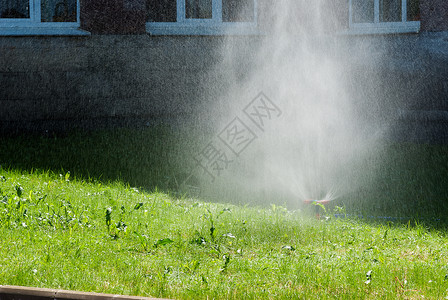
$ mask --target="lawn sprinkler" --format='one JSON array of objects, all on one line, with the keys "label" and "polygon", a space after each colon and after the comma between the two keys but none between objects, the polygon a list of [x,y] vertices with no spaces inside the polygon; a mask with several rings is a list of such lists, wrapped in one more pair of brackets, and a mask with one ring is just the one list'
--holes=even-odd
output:
[{"label": "lawn sprinkler", "polygon": [[320,219],[319,206],[323,206],[325,211],[325,205],[328,204],[331,200],[328,199],[316,200],[307,199],[302,202],[306,205],[311,205],[311,204],[315,205],[315,207],[316,219]]}]

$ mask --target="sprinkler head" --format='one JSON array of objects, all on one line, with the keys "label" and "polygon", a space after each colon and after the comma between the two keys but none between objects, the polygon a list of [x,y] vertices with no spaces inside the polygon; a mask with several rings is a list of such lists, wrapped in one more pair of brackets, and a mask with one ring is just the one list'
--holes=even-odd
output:
[{"label": "sprinkler head", "polygon": [[326,199],[318,200],[307,199],[302,201],[304,202],[302,203],[307,204],[316,203],[325,205],[326,204],[330,202],[331,200]]},{"label": "sprinkler head", "polygon": [[[310,204],[314,203],[324,205],[330,202],[332,200],[326,199],[318,200],[306,199],[302,201],[304,202],[302,203],[306,204]],[[316,219],[320,219],[319,207],[316,204],[315,212],[316,210]]]}]

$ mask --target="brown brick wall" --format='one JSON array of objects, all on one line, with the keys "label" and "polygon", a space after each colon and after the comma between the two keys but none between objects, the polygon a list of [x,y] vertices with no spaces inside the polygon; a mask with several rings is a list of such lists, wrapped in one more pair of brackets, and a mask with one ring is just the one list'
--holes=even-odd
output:
[{"label": "brown brick wall", "polygon": [[[147,15],[145,1],[143,0],[98,0],[94,1],[86,0],[81,0],[81,28],[96,34],[138,34],[145,33],[145,24]],[[422,31],[439,31],[448,30],[448,0],[421,0],[420,4],[421,16],[421,27]],[[322,4],[325,16],[322,20],[325,31],[339,31],[348,28],[348,0],[330,0]],[[263,9],[270,6],[268,0],[260,0],[260,17],[259,22],[262,29],[270,26],[264,23],[269,22]],[[303,19],[306,20],[306,13]],[[301,6],[300,1],[297,6]]]},{"label": "brown brick wall", "polygon": [[448,30],[448,0],[421,0],[420,4],[421,22],[421,31],[443,31]]},{"label": "brown brick wall", "polygon": [[[448,0],[420,0],[420,7],[421,29],[423,31],[444,31],[448,30]],[[328,16],[326,23],[328,29],[336,31],[347,29],[349,16],[348,15],[348,0],[329,0],[327,4],[328,10],[326,13]]]},{"label": "brown brick wall", "polygon": [[89,0],[80,0],[81,12],[81,28],[95,34],[138,34],[145,33],[146,11],[145,0],[97,0],[93,1]]},{"label": "brown brick wall", "polygon": [[[107,35],[95,34],[85,37],[0,37],[0,132],[6,128],[36,128],[36,124],[59,121],[77,125],[80,119],[121,118],[167,118],[173,116],[190,116],[203,109],[213,107],[222,95],[226,95],[232,83],[232,78],[245,78],[256,62],[250,62],[254,57],[252,49],[259,49],[264,36],[233,36],[229,37],[195,36]],[[412,109],[433,110],[448,110],[446,102],[448,91],[446,64],[447,33],[428,33],[427,35],[357,36],[343,36],[339,42],[354,53],[347,56],[347,63],[366,62],[359,69],[387,68],[384,74],[389,74],[381,88],[387,92],[383,98],[385,102],[395,101],[391,97],[399,98],[396,102],[417,103]],[[125,4],[124,0],[82,0],[82,28],[95,33],[136,33],[145,32],[144,3],[138,1]],[[327,11],[336,18],[330,18],[329,28],[338,28],[334,21],[339,19],[341,28],[347,25],[347,0],[337,0]],[[435,9],[433,15],[422,13],[422,26],[426,30],[441,30],[447,19],[434,18],[432,23],[423,18],[441,14],[442,9]],[[218,50],[226,40],[233,40],[235,60],[226,59]],[[422,8],[429,9],[429,4],[444,0],[422,0]],[[364,77],[354,76],[354,83],[361,77],[359,87],[369,80],[369,76]],[[370,56],[362,60],[363,54],[377,54],[377,64]],[[127,11],[132,17],[118,17],[119,11]],[[260,18],[270,21],[266,8]],[[370,52],[364,50],[369,43],[374,46]],[[226,63],[219,66],[220,72],[214,72],[221,61]],[[101,8],[100,2],[108,4]],[[140,11],[140,15],[131,14]],[[357,94],[362,95],[363,89]],[[390,90],[386,85],[390,83]]]}]

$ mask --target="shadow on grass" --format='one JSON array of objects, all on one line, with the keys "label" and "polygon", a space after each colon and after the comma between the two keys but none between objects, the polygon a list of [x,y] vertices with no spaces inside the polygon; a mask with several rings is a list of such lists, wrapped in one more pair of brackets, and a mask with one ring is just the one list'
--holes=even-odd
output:
[{"label": "shadow on grass", "polygon": [[328,212],[334,212],[335,206],[344,207],[348,216],[366,222],[408,224],[421,223],[436,227],[441,226],[445,227],[448,223],[448,145],[401,143],[383,143],[370,151],[371,155],[363,160],[361,164],[349,170],[350,174],[347,178],[352,181],[352,190],[328,204],[326,208]]},{"label": "shadow on grass", "polygon": [[195,149],[193,140],[185,138],[182,133],[167,127],[158,126],[158,127],[139,129],[122,129],[86,132],[75,131],[65,134],[46,136],[32,134],[4,137],[0,145],[0,165],[4,168],[20,169],[24,171],[37,170],[49,170],[55,173],[63,173],[70,172],[70,177],[85,180],[94,180],[106,182],[118,180],[133,186],[150,190],[156,189],[168,192],[176,192],[179,179],[187,171],[189,166],[183,158]]},{"label": "shadow on grass", "polygon": [[[43,136],[29,135],[3,137],[0,146],[0,164],[4,168],[20,169],[24,171],[37,170],[49,170],[55,173],[65,173],[69,171],[71,178],[108,182],[119,180],[132,186],[149,190],[157,189],[169,193],[176,193],[180,182],[186,178],[193,166],[191,159],[209,137],[185,132],[180,130],[162,126],[141,129],[121,129],[83,133],[78,131],[62,135]],[[378,217],[390,217],[396,222],[418,221],[448,223],[448,145],[396,144],[381,145],[351,176],[359,182],[353,186],[360,186],[331,204],[330,209],[337,205],[345,207],[348,213],[373,220]]]},{"label": "shadow on grass", "polygon": [[389,143],[378,147],[370,158],[364,162],[360,170],[355,170],[354,175],[360,183],[364,182],[367,184],[358,184],[359,188],[346,195],[334,203],[334,205],[344,206],[348,212],[357,217],[368,222],[392,222],[400,224],[406,223],[429,224],[433,227],[446,226],[448,220],[448,145],[401,143]]}]

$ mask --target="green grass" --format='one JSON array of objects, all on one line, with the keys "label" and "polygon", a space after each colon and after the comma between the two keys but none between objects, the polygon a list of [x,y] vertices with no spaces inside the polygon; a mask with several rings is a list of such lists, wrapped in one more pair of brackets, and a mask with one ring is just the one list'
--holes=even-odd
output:
[{"label": "green grass", "polygon": [[308,298],[317,299],[421,299],[442,299],[448,297],[448,251],[446,230],[419,223],[370,223],[354,219],[323,219],[307,218],[303,212],[293,211],[274,205],[269,208],[251,207],[202,202],[194,199],[173,197],[159,191],[143,192],[118,181],[107,183],[92,179],[72,178],[69,174],[37,171],[20,171],[2,168],[0,172],[0,284],[18,285],[181,299],[280,299]]},{"label": "green grass", "polygon": [[[161,191],[172,193],[178,192],[177,184],[187,177],[194,165],[192,158],[214,137],[214,132],[204,133],[204,129],[192,128],[171,128],[160,126],[139,130],[124,129],[85,133],[75,132],[64,135],[36,136],[30,135],[3,137],[0,142],[0,165],[6,168],[28,171],[37,170],[51,170],[58,173],[71,172],[72,176],[85,180],[94,179],[105,182],[119,180],[129,185],[151,190],[157,188]],[[439,219],[448,224],[448,145],[441,145],[378,143],[353,167],[347,167],[346,184],[352,188],[336,201],[336,205],[345,207],[350,214],[357,214],[430,219]],[[253,203],[268,206],[272,203],[284,205],[291,209],[296,209],[297,205],[289,205],[297,201],[280,200],[279,194],[273,193],[262,199],[263,193],[249,187],[249,191],[238,191],[229,197],[225,191],[213,199],[219,201],[237,203]],[[244,159],[257,163],[255,159],[246,156],[241,158],[240,165],[248,164]],[[224,183],[214,183],[213,188],[227,188]],[[235,200],[238,195],[243,199]]]},{"label": "green grass", "polygon": [[[346,176],[355,188],[335,201],[327,210],[328,219],[316,220],[312,213],[282,206],[275,197],[248,205],[226,204],[229,199],[221,199],[219,203],[210,203],[180,195],[175,180],[187,174],[192,167],[185,158],[191,157],[208,142],[213,135],[192,138],[183,131],[163,128],[141,130],[121,130],[46,136],[31,135],[2,137],[0,148],[0,284],[18,285],[183,299],[240,299],[279,298],[414,299],[419,298],[442,299],[448,297],[448,251],[446,226],[448,222],[448,145],[379,144]],[[404,219],[392,222],[353,218],[339,219],[333,217],[334,209],[352,216],[390,216]]]},{"label": "green grass", "polygon": [[391,143],[377,146],[372,152],[371,156],[361,163],[361,167],[355,171],[353,177],[357,178],[361,183],[358,188],[351,193],[343,197],[342,201],[348,209],[365,214],[423,219],[436,219],[448,224],[448,145],[415,144],[409,143]]},{"label": "green grass", "polygon": [[[166,127],[157,127],[144,130],[130,130],[124,129],[113,131],[100,131],[84,133],[78,131],[63,135],[52,135],[48,136],[28,135],[4,137],[0,143],[0,164],[5,168],[10,167],[25,170],[52,170],[56,172],[68,170],[77,177],[86,179],[93,178],[106,181],[120,180],[136,186],[143,186],[150,189],[156,187],[167,190],[173,187],[170,177],[179,172],[179,163],[175,160],[183,155],[189,156],[187,150],[194,151],[193,147],[188,148],[188,141],[184,141],[183,135]],[[183,140],[182,146],[178,143]]]}]

